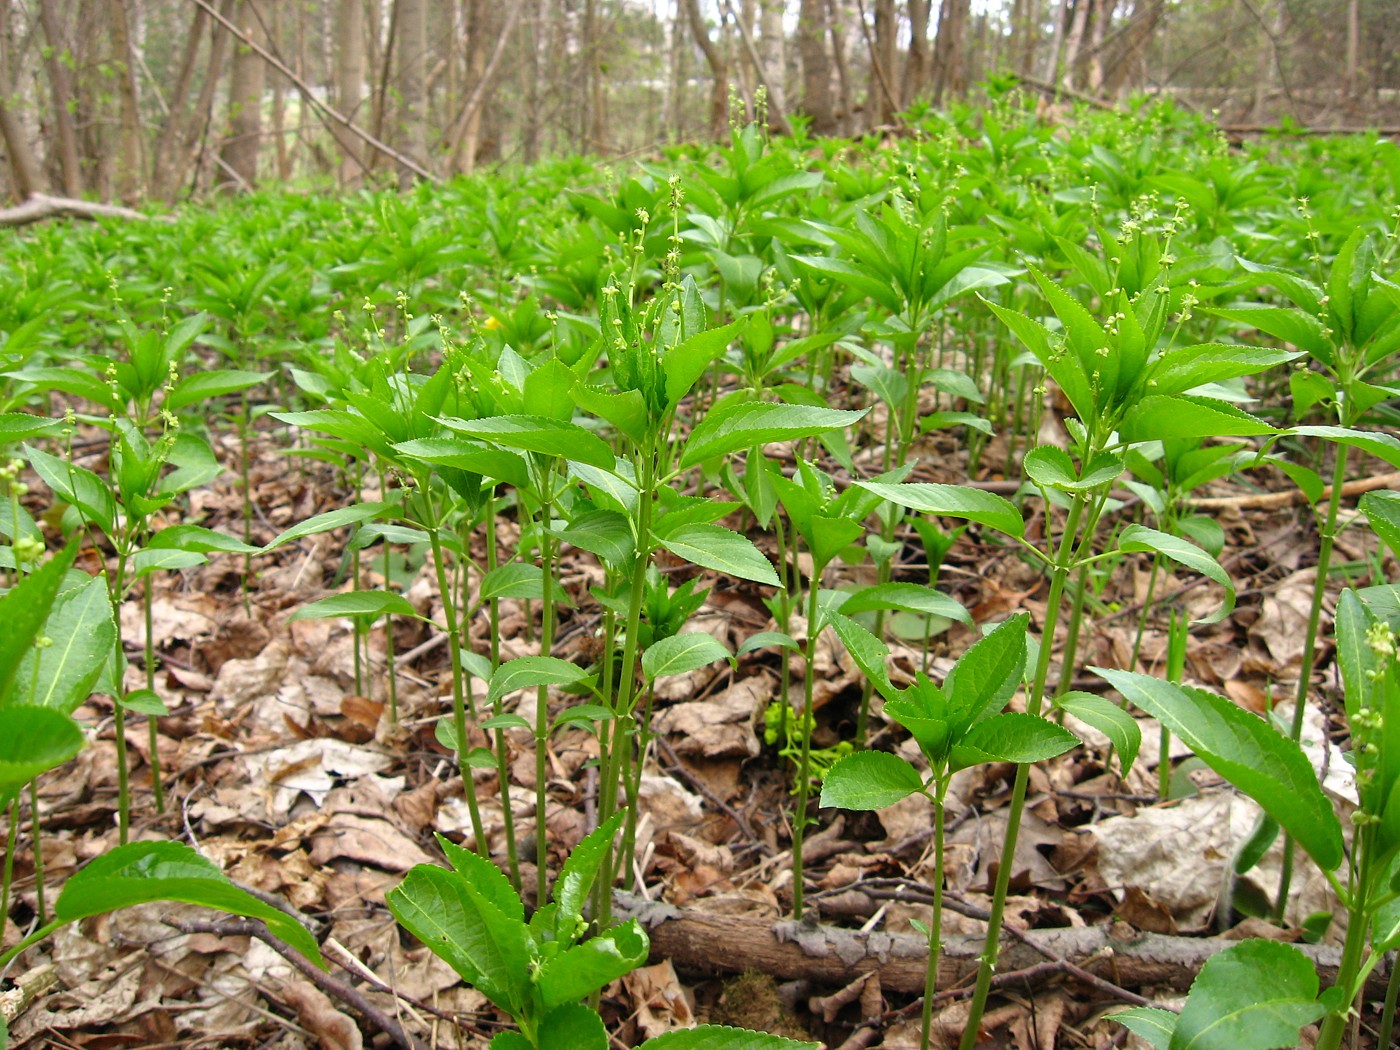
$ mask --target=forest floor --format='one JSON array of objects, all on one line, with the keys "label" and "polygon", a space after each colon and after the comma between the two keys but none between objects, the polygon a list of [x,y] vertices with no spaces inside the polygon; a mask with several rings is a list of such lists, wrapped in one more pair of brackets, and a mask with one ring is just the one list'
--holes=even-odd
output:
[{"label": "forest floor", "polygon": [[[9,974],[50,962],[65,993],[29,1008],[11,1028],[14,1046],[296,1048],[389,1045],[344,994],[349,988],[429,1047],[481,1047],[504,1022],[485,999],[395,925],[383,898],[411,865],[436,861],[435,831],[459,839],[469,828],[460,776],[433,732],[451,686],[446,647],[425,623],[396,622],[399,723],[390,720],[383,630],[373,630],[357,690],[353,634],[345,620],[286,621],[293,609],[348,585],[342,534],[322,534],[256,560],[246,593],[240,556],[159,578],[152,607],[160,692],[172,713],[159,720],[160,757],[168,790],[166,812],[155,812],[144,726],[135,726],[135,837],[185,838],[242,883],[315,918],[333,969],[321,989],[244,927],[196,909],[158,902],[67,928]],[[606,990],[601,1006],[620,1047],[699,1017],[824,1041],[827,1047],[916,1047],[922,958],[906,959],[912,921],[929,910],[931,805],[918,797],[872,815],[823,810],[806,848],[808,892],[821,923],[790,924],[789,764],[764,737],[765,709],[785,694],[773,649],[664,681],[641,801],[634,905],[650,922],[655,961]],[[1285,930],[1242,917],[1277,887],[1278,849],[1245,878],[1230,878],[1232,852],[1249,833],[1258,809],[1177,751],[1171,802],[1158,801],[1156,724],[1144,719],[1142,757],[1125,780],[1103,737],[1079,725],[1087,745],[1035,768],[1018,848],[998,995],[983,1024],[988,1045],[1040,1048],[1126,1045],[1126,1031],[1103,1017],[1118,1004],[1179,999],[1219,932],[1297,938],[1300,919],[1329,905],[1321,879],[1297,880]],[[1294,692],[1317,551],[1312,516],[1282,479],[1257,474],[1258,492],[1218,482],[1201,508],[1225,528],[1223,562],[1240,590],[1235,615],[1191,634],[1186,677],[1256,711]],[[936,1029],[955,1038],[1002,834],[1011,766],[989,766],[958,776],[949,799],[947,939]],[[94,743],[41,786],[44,879],[49,888],[116,843],[117,786],[111,705],[96,697],[77,717],[99,727]],[[941,580],[981,623],[1023,608],[1042,623],[1047,581],[1011,549],[972,536],[955,545]],[[312,515],[362,498],[325,464],[292,460],[269,440],[253,448],[255,544]],[[554,869],[589,829],[595,809],[597,741],[574,727],[553,737],[546,825]],[[1146,564],[1112,574],[1092,597],[1078,665],[1130,667],[1149,576]],[[508,798],[523,840],[534,841],[534,741],[519,730],[506,791],[489,770],[475,784],[495,856],[502,857],[502,807]],[[709,595],[688,629],[709,631],[731,648],[772,625],[762,586],[708,577]],[[861,676],[837,642],[818,647],[817,746],[850,738],[861,696]],[[566,550],[562,577],[574,606],[563,610],[554,655],[586,664],[593,658],[599,614],[586,589],[602,579],[593,557]],[[189,521],[242,535],[242,493],[235,472],[195,496]],[[1320,713],[1307,731],[1334,798],[1346,795],[1346,765]],[[503,659],[539,652],[526,610],[505,602],[499,635]],[[1184,575],[1157,583],[1199,618],[1219,605],[1219,590]],[[959,457],[930,442],[912,480],[967,482]],[[937,680],[974,636],[958,624],[933,639],[926,665]],[[406,597],[427,614],[441,611],[432,574],[405,562]],[[26,845],[13,858],[20,917],[37,909],[34,858]],[[1374,539],[1360,528],[1340,535],[1335,563],[1364,566]],[[1141,639],[1140,666],[1161,668],[1167,625],[1154,613]],[[925,666],[920,643],[892,647],[897,681]],[[1332,661],[1322,653],[1314,692],[1330,704],[1338,698]],[[912,540],[897,557],[896,578],[927,578]],[[124,637],[142,637],[140,594],[124,606]],[[801,657],[793,657],[787,693],[801,702]],[[362,587],[382,579],[379,558],[362,563]],[[130,652],[133,688],[145,685],[140,649]],[[479,652],[489,641],[484,617],[469,626]],[[96,573],[104,554],[89,547],[79,563]],[[877,704],[871,734],[890,744]],[[498,522],[505,543],[516,525],[508,515]],[[1072,687],[1103,690],[1087,672]]]}]

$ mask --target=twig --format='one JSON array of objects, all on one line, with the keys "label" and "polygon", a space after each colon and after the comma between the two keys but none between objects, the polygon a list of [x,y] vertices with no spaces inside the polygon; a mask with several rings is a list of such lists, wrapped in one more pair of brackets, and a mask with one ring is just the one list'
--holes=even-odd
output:
[{"label": "twig", "polygon": [[421,1042],[405,1032],[397,1020],[373,1005],[358,989],[320,970],[294,949],[271,933],[260,920],[196,920],[167,917],[164,924],[185,933],[207,933],[222,937],[245,936],[257,939],[270,947],[290,963],[322,992],[347,1004],[389,1037],[401,1050],[427,1050]]},{"label": "twig", "polygon": [[288,79],[309,106],[329,120],[339,125],[371,147],[427,181],[438,182],[437,177],[413,160],[356,125],[347,117],[322,102],[307,84],[287,66],[217,11],[207,0],[192,0],[243,44]]},{"label": "twig", "polygon": [[[1242,496],[1191,499],[1189,503],[1193,508],[1202,510],[1274,508],[1312,502],[1302,490],[1296,488],[1280,492],[1254,493]],[[1400,472],[1392,472],[1368,478],[1359,479],[1343,484],[1342,497],[1349,498],[1374,490],[1400,487]],[[1328,485],[1321,492],[1317,502],[1327,501],[1331,496],[1332,486]]]}]

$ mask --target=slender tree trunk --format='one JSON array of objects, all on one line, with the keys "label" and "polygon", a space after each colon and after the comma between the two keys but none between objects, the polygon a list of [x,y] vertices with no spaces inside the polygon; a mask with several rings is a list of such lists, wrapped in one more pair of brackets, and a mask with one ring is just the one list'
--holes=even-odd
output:
[{"label": "slender tree trunk", "polygon": [[607,90],[606,75],[608,66],[605,59],[598,5],[598,0],[584,0],[583,52],[586,63],[587,102],[588,116],[584,146],[586,152],[607,153],[610,148],[608,129]]},{"label": "slender tree trunk", "polygon": [[[261,104],[265,83],[265,62],[249,47],[236,41],[229,93],[228,135],[221,150],[221,158],[227,170],[220,181],[224,183],[238,183],[248,187],[256,186],[262,126]],[[248,37],[261,43],[263,36],[260,20],[256,17],[250,0],[238,0],[233,20]]]},{"label": "slender tree trunk", "polygon": [[1034,0],[1014,0],[1011,18],[1012,36],[1010,47],[1012,58],[1012,67],[1016,73],[1025,76],[1032,76],[1034,51],[1038,34],[1033,15]]},{"label": "slender tree trunk", "polygon": [[831,38],[833,60],[837,75],[839,110],[838,131],[849,134],[856,128],[856,118],[853,85],[848,63],[845,31],[846,11],[841,0],[829,0],[828,12],[829,32]]},{"label": "slender tree trunk", "polygon": [[1138,0],[1134,8],[1131,20],[1123,35],[1119,49],[1111,62],[1105,79],[1104,94],[1108,97],[1119,97],[1133,86],[1142,87],[1147,83],[1147,60],[1148,46],[1162,20],[1166,0]]},{"label": "slender tree trunk", "polygon": [[709,110],[709,128],[711,137],[720,139],[723,135],[727,124],[729,71],[727,59],[721,47],[711,39],[699,6],[699,0],[679,0],[695,41],[705,58],[711,74],[711,86]]},{"label": "slender tree trunk", "polygon": [[70,106],[74,100],[67,64],[71,59],[71,54],[65,46],[52,0],[40,0],[38,13],[48,47],[45,51],[45,65],[50,85],[57,152],[64,195],[76,199],[82,195],[81,167],[73,115]]},{"label": "slender tree trunk", "polygon": [[181,61],[169,102],[169,113],[164,127],[156,140],[152,167],[151,184],[152,196],[168,201],[173,196],[174,184],[171,176],[178,152],[185,140],[188,123],[186,116],[196,63],[209,19],[205,9],[196,6],[185,42]]},{"label": "slender tree trunk", "polygon": [[1043,72],[1042,79],[1050,85],[1058,82],[1061,66],[1061,57],[1067,27],[1075,0],[1061,0],[1057,8],[1051,44]]},{"label": "slender tree trunk", "polygon": [[527,165],[535,163],[540,156],[541,136],[542,131],[541,80],[542,70],[541,51],[543,8],[542,0],[529,0],[528,31],[525,35],[524,45],[527,49],[525,99],[525,125],[522,132],[523,160]]},{"label": "slender tree trunk", "polygon": [[930,0],[909,0],[908,9],[911,36],[901,88],[901,105],[906,107],[923,94],[927,87],[929,76],[929,60],[928,35],[931,13]]},{"label": "slender tree trunk", "polygon": [[896,103],[892,96],[897,68],[897,22],[895,0],[874,0],[874,47],[872,51],[872,66],[867,97],[872,126],[892,123],[895,117]]},{"label": "slender tree trunk", "polygon": [[[425,0],[395,0],[399,34],[398,62],[399,116],[399,147],[414,160],[423,163],[426,159],[426,104],[424,74],[424,64],[427,54],[426,12]],[[414,176],[408,169],[400,167],[399,177],[401,188],[412,184]]]},{"label": "slender tree trunk", "polygon": [[[286,85],[283,77],[275,71],[269,71],[271,98],[270,117],[278,181],[285,182],[290,177],[290,162],[285,134],[286,116]],[[276,54],[281,46],[283,38],[283,15],[285,8],[281,3],[271,6],[270,49]]]},{"label": "slender tree trunk", "polygon": [[1359,73],[1360,35],[1361,18],[1360,0],[1349,0],[1347,12],[1346,46],[1344,80],[1344,93],[1348,101],[1355,101],[1360,97],[1361,79]]},{"label": "slender tree trunk", "polygon": [[797,28],[797,44],[802,70],[803,96],[803,110],[811,119],[811,130],[817,135],[833,135],[836,130],[832,91],[832,59],[826,45],[828,22],[826,0],[802,0]]},{"label": "slender tree trunk", "polygon": [[944,0],[941,7],[934,50],[934,64],[933,99],[936,104],[941,103],[946,97],[960,95],[966,90],[967,82],[965,47],[966,26],[970,8],[970,0]]},{"label": "slender tree trunk", "polygon": [[1096,0],[1092,14],[1091,41],[1086,83],[1089,93],[1097,96],[1101,94],[1105,78],[1105,58],[1104,54],[1106,31],[1112,20],[1117,0]]},{"label": "slender tree trunk", "polygon": [[117,195],[128,204],[138,202],[145,190],[144,142],[140,120],[133,45],[123,0],[109,0],[108,10],[110,22],[113,65],[117,73],[120,108],[120,127],[116,183]]},{"label": "slender tree trunk", "polygon": [[1078,74],[1079,59],[1092,7],[1094,6],[1093,0],[1076,0],[1072,21],[1067,36],[1063,66],[1060,82],[1061,87],[1072,90],[1081,86],[1082,81]]},{"label": "slender tree trunk", "polygon": [[768,93],[769,113],[774,116],[779,126],[785,126],[787,113],[785,36],[783,21],[786,6],[783,0],[762,0],[760,15],[760,40],[759,49],[762,77]]},{"label": "slender tree trunk", "polygon": [[[364,9],[362,0],[340,0],[336,26],[336,87],[337,109],[351,121],[358,122],[364,97],[365,59],[365,40]],[[346,130],[333,126],[332,132],[341,152],[340,179],[342,186],[353,187],[360,183],[364,172],[363,151],[358,139]]]}]

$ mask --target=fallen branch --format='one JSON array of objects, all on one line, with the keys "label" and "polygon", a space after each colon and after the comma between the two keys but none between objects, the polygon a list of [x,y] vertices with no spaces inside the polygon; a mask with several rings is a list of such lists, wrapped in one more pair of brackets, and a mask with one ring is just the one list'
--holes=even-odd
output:
[{"label": "fallen branch", "polygon": [[251,937],[265,943],[290,963],[324,994],[347,1004],[388,1037],[402,1050],[423,1050],[423,1044],[404,1031],[397,1020],[372,1004],[359,990],[321,970],[268,930],[265,924],[257,920],[191,920],[179,918],[165,918],[165,924],[185,933],[207,933],[222,937]]},{"label": "fallen branch", "polygon": [[[1189,500],[1193,508],[1202,510],[1275,508],[1311,502],[1301,490],[1295,488],[1286,491],[1254,494],[1232,497],[1200,498]],[[1374,490],[1400,487],[1400,472],[1392,472],[1368,478],[1355,480],[1342,485],[1342,498],[1351,498]],[[1329,484],[1322,491],[1318,501],[1324,501],[1330,499],[1332,488]]]},{"label": "fallen branch", "polygon": [[147,221],[155,217],[129,208],[65,197],[57,197],[42,193],[33,193],[16,206],[0,210],[0,227],[18,227],[56,216],[87,219],[108,218]]},{"label": "fallen branch", "polygon": [[8,1025],[14,1022],[33,1000],[46,993],[59,982],[53,965],[45,963],[15,978],[14,987],[0,994],[0,1017]]},{"label": "fallen branch", "polygon": [[[653,958],[669,958],[678,969],[711,975],[757,969],[782,980],[804,979],[831,986],[844,986],[863,973],[877,972],[883,990],[919,995],[924,988],[927,942],[918,935],[838,928],[813,922],[769,921],[760,917],[709,913],[649,901],[621,892],[615,896],[618,917],[635,917],[649,933]],[[1023,931],[1002,945],[997,969],[1045,979],[1057,974],[1076,978],[1081,970],[1117,988],[1149,986],[1186,990],[1207,959],[1235,942],[1221,937],[1194,938],[1133,932],[1127,937],[1117,935],[1121,925]],[[946,989],[975,975],[983,945],[982,937],[946,937],[939,960],[938,986]],[[1312,959],[1325,983],[1335,979],[1340,958],[1339,948],[1301,944],[1296,946]],[[1368,982],[1367,995],[1383,997],[1389,968],[1380,966]]]}]

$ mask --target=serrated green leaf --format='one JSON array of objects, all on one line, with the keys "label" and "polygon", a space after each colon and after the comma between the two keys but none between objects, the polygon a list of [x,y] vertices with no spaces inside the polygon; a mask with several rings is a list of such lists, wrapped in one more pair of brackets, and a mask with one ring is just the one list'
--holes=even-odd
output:
[{"label": "serrated green leaf", "polygon": [[644,676],[650,682],[658,678],[683,674],[719,660],[732,659],[732,655],[726,647],[710,634],[703,632],[688,632],[661,639],[647,648],[643,654],[642,665]]},{"label": "serrated green leaf", "polygon": [[4,695],[7,702],[34,704],[70,714],[89,697],[107,660],[111,657],[116,636],[111,604],[105,581],[98,576],[62,594],[55,600],[41,632],[50,643],[43,647],[31,647],[25,651],[11,688]]},{"label": "serrated green leaf", "polygon": [[1179,1015],[1167,1010],[1149,1007],[1134,1007],[1108,1015],[1109,1019],[1122,1024],[1157,1050],[1169,1050],[1172,1035]]},{"label": "serrated green leaf", "polygon": [[556,939],[563,943],[572,943],[577,935],[577,927],[612,842],[621,828],[626,815],[625,810],[619,810],[587,836],[571,851],[560,872],[553,891],[556,908]]},{"label": "serrated green leaf", "polygon": [[1221,436],[1256,436],[1277,433],[1276,429],[1268,423],[1225,402],[1209,398],[1180,395],[1173,396],[1151,395],[1136,401],[1125,413],[1119,425],[1119,434],[1122,441],[1131,443],[1155,440],[1190,440]]},{"label": "serrated green leaf", "polygon": [[1011,502],[996,494],[962,486],[926,483],[889,484],[860,481],[857,485],[899,506],[929,514],[963,519],[987,526],[1012,537],[1021,537],[1024,532],[1024,522],[1020,512]]},{"label": "serrated green leaf", "polygon": [[795,1040],[766,1033],[715,1025],[701,1025],[694,1028],[677,1030],[654,1037],[642,1044],[640,1050],[816,1050],[818,1043]]},{"label": "serrated green leaf", "polygon": [[79,548],[75,542],[53,557],[10,589],[0,600],[0,622],[6,626],[0,633],[0,697],[6,696],[26,654],[46,620]]},{"label": "serrated green leaf", "polygon": [[1148,552],[1161,554],[1205,576],[1225,588],[1225,599],[1220,608],[1209,617],[1196,622],[1215,623],[1227,616],[1234,607],[1236,592],[1228,573],[1207,552],[1182,538],[1134,523],[1127,526],[1119,536],[1119,549],[1124,552]]},{"label": "serrated green leaf", "polygon": [[513,562],[497,567],[484,575],[480,585],[479,596],[482,601],[504,598],[533,599],[543,599],[544,581],[542,568],[538,565],[520,562]]},{"label": "serrated green leaf", "polygon": [[492,705],[510,693],[527,687],[574,685],[590,678],[585,669],[568,661],[552,657],[540,656],[528,656],[514,659],[501,664],[492,675],[488,692],[488,700]]},{"label": "serrated green leaf", "polygon": [[1093,672],[1106,680],[1129,701],[1154,717],[1195,752],[1209,766],[1255,800],[1282,825],[1323,869],[1330,872],[1339,866],[1343,857],[1341,828],[1330,803],[1322,791],[1312,767],[1297,744],[1281,734],[1262,719],[1239,708],[1226,699],[1204,690],[1176,685],[1153,677],[1120,670],[1092,667]]},{"label": "serrated green leaf", "polygon": [[1045,719],[1022,712],[1004,712],[974,724],[961,740],[955,742],[950,753],[950,768],[955,771],[979,764],[998,761],[1025,764],[1040,762],[1064,753],[1079,743],[1076,737],[1062,727]]},{"label": "serrated green leaf", "polygon": [[260,549],[258,553],[266,553],[286,544],[305,537],[372,520],[391,508],[392,504],[385,502],[357,504],[313,516],[286,530]]},{"label": "serrated green leaf", "polygon": [[70,760],[85,746],[86,740],[80,728],[66,713],[51,709],[16,704],[0,707],[0,807],[6,805],[20,789],[43,773]]},{"label": "serrated green leaf", "polygon": [[1136,719],[1116,704],[1102,697],[1087,692],[1071,691],[1055,699],[1055,706],[1103,733],[1107,736],[1120,757],[1121,765],[1121,775],[1126,778],[1134,763],[1141,744],[1141,729]]},{"label": "serrated green leaf", "polygon": [[796,652],[800,652],[801,648],[795,639],[786,633],[774,631],[762,631],[749,636],[738,648],[734,656],[741,657],[758,650],[772,647],[785,649]]},{"label": "serrated green leaf", "polygon": [[852,425],[864,416],[868,410],[848,411],[812,406],[762,402],[741,402],[709,413],[692,431],[684,447],[679,465],[684,468],[717,456],[778,441],[788,441],[813,436]]},{"label": "serrated green leaf", "polygon": [[453,431],[508,448],[577,461],[605,469],[613,468],[615,456],[611,448],[595,434],[575,424],[542,416],[524,415],[487,416],[473,420],[442,418],[438,421]]},{"label": "serrated green leaf", "polygon": [[166,397],[163,407],[173,412],[201,401],[234,393],[253,387],[269,378],[268,374],[242,370],[213,370],[193,373],[181,378]]},{"label": "serrated green leaf", "polygon": [[177,901],[212,908],[264,921],[271,931],[324,969],[324,965],[317,943],[304,926],[286,913],[263,902],[234,886],[217,866],[185,844],[167,841],[134,842],[119,846],[91,861],[68,879],[54,907],[56,919],[69,923],[124,907],[161,900]]},{"label": "serrated green leaf", "polygon": [[259,549],[233,537],[207,528],[191,525],[166,527],[154,534],[146,545],[147,550],[167,549],[187,551],[205,554],[214,552],[235,553],[257,553]]},{"label": "serrated green leaf", "polygon": [[[550,1010],[541,1021],[538,1032],[538,1045],[534,1046],[526,1039],[519,1045],[521,1050],[608,1050],[610,1045],[602,1019],[598,1012],[585,1004],[567,1003]],[[496,1043],[493,1039],[492,1050],[497,1050]],[[515,1050],[513,1045],[501,1050]]]},{"label": "serrated green leaf", "polygon": [[403,596],[392,592],[378,591],[352,591],[326,597],[299,608],[289,617],[289,621],[346,617],[363,617],[374,619],[386,615],[396,615],[422,619],[415,607]]},{"label": "serrated green leaf", "polygon": [[748,539],[731,530],[715,525],[698,523],[684,526],[658,542],[661,546],[675,555],[696,565],[736,577],[772,586],[780,586],[780,582],[770,562]]},{"label": "serrated green leaf", "polygon": [[1400,492],[1382,491],[1374,491],[1363,494],[1359,502],[1359,507],[1366,515],[1371,528],[1386,544],[1395,553],[1400,557]]},{"label": "serrated green leaf", "polygon": [[822,782],[820,806],[859,810],[878,810],[894,804],[910,795],[923,790],[923,777],[905,760],[890,753],[878,751],[859,751],[841,758],[827,772]]},{"label": "serrated green leaf", "polygon": [[645,962],[649,951],[649,939],[636,920],[632,919],[558,953],[541,968],[538,979],[538,988],[546,1009],[577,1001],[630,972]]},{"label": "serrated green leaf", "polygon": [[1294,946],[1260,938],[1244,940],[1209,958],[1198,975],[1171,1035],[1170,1050],[1269,1050],[1297,1046],[1301,1027],[1322,1017],[1325,1008],[1317,1001],[1318,979],[1314,964]]}]

